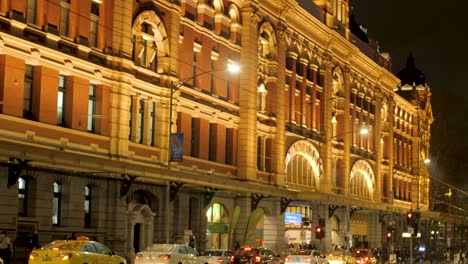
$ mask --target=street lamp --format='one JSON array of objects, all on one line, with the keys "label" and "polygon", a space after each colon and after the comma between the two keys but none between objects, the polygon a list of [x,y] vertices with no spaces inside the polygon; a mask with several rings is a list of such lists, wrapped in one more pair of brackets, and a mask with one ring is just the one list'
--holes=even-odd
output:
[{"label": "street lamp", "polygon": [[[173,102],[174,94],[183,86],[185,82],[193,80],[197,77],[208,73],[212,73],[222,71],[227,71],[231,73],[236,73],[240,71],[240,65],[233,63],[229,63],[226,68],[219,69],[215,70],[213,69],[199,73],[190,77],[177,82],[177,85],[175,86],[174,82],[171,82],[170,98],[169,107],[169,118],[168,145],[168,149],[167,166],[169,167],[172,160],[172,156],[171,153],[173,152],[172,145],[173,147],[172,140],[176,140],[172,138],[173,112]],[[178,150],[183,152],[183,149]]]},{"label": "street lamp", "polygon": [[[345,238],[346,248],[349,249],[349,245],[350,219],[350,201],[348,200],[346,207],[346,212],[345,221],[346,219],[345,225],[346,223]],[[332,140],[340,136],[356,133],[357,132],[356,131],[349,131],[347,132],[341,133],[334,135],[331,137],[323,141],[324,142],[320,141],[319,142],[318,150],[321,155],[321,148],[326,144]],[[368,135],[369,133],[369,128],[365,126],[362,126],[357,133],[361,135]],[[348,185],[347,196],[349,197],[350,182],[348,179]],[[320,182],[320,191],[322,191],[322,188],[323,180],[321,177]],[[332,118],[332,122],[336,123],[336,120],[334,116]],[[320,206],[318,207],[321,207],[321,203]],[[320,162],[322,162],[321,159]]]},{"label": "street lamp", "polygon": [[[174,95],[184,84],[186,82],[193,80],[197,77],[204,74],[217,72],[222,71],[227,71],[233,73],[239,72],[241,67],[237,64],[229,63],[226,68],[218,69],[217,70],[211,69],[194,75],[188,78],[179,81],[175,87],[174,82],[171,82],[170,90],[169,113],[168,139],[168,143],[167,166],[169,170],[170,164],[172,160],[172,143],[173,137],[172,139],[173,111],[173,99]],[[167,224],[170,225],[169,210],[170,197],[170,193],[171,189],[170,182],[168,182],[166,188],[166,202],[165,206],[166,210],[165,214],[166,220],[165,218]],[[166,228],[165,237],[166,243],[169,243],[169,228]],[[180,156],[183,152],[183,149],[179,149]]]}]

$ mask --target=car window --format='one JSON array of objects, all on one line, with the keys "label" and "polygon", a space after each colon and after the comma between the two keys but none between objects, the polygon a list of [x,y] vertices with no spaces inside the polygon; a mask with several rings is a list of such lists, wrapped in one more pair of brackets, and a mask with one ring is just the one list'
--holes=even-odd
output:
[{"label": "car window", "polygon": [[309,255],[311,254],[311,250],[299,249],[301,250],[297,250],[294,254],[295,255]]},{"label": "car window", "polygon": [[199,255],[197,251],[191,247],[187,246],[184,246],[187,252],[187,254],[188,254],[192,255],[197,256]]},{"label": "car window", "polygon": [[143,250],[145,251],[164,252],[170,252],[174,249],[174,245],[168,244],[154,244],[150,246],[147,248]]},{"label": "car window", "polygon": [[97,253],[107,255],[111,255],[111,251],[108,249],[103,245],[99,243],[93,243],[94,247],[95,245],[96,251]]},{"label": "car window", "polygon": [[223,256],[230,257],[234,254],[230,251],[225,251],[224,254],[225,255]]},{"label": "car window", "polygon": [[313,251],[312,255],[315,257],[319,257],[320,256],[320,252],[316,251]]},{"label": "car window", "polygon": [[182,246],[178,246],[180,247],[177,247],[176,252],[180,254],[188,254],[186,247]]},{"label": "car window", "polygon": [[85,243],[83,246],[82,251],[85,252],[96,253],[96,248],[91,244],[93,243]]}]

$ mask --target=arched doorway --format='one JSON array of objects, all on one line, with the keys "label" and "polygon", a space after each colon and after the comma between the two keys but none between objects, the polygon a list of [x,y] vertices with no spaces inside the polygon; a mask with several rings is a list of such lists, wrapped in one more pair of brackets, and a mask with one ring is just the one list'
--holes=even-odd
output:
[{"label": "arched doorway", "polygon": [[207,219],[206,249],[229,249],[229,227],[230,217],[225,207],[218,203],[214,203],[207,211],[206,215]]},{"label": "arched doorway", "polygon": [[150,192],[143,190],[138,190],[129,195],[127,211],[127,242],[128,240],[127,251],[132,256],[137,252],[145,248],[153,243],[154,225],[154,220],[158,206],[156,197]]}]

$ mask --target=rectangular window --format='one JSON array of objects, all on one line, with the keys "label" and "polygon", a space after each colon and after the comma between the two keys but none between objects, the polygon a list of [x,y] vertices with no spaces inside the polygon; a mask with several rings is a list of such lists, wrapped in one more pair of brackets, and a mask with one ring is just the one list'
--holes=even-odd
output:
[{"label": "rectangular window", "polygon": [[132,136],[132,130],[133,114],[133,97],[131,97],[130,102],[130,106],[129,113],[130,111],[129,120],[129,140],[131,140]]},{"label": "rectangular window", "polygon": [[24,89],[23,106],[23,117],[27,118],[28,119],[32,119],[32,115],[31,111],[32,105],[32,100],[33,80],[33,66],[31,65],[25,65]]},{"label": "rectangular window", "polygon": [[91,4],[90,30],[89,43],[91,47],[97,47],[98,33],[99,18],[100,4],[98,1],[92,1]]},{"label": "rectangular window", "polygon": [[96,91],[96,88],[94,84],[90,84],[89,89],[88,109],[88,115],[87,126],[87,130],[90,132],[94,132],[95,130],[95,124],[96,104],[96,99],[95,95]]},{"label": "rectangular window", "polygon": [[27,209],[28,191],[28,181],[25,179],[19,176],[18,181],[18,216],[27,216]]},{"label": "rectangular window", "polygon": [[90,32],[89,43],[91,47],[97,47],[98,43],[98,33],[99,17],[95,15],[91,15],[90,26]]},{"label": "rectangular window", "polygon": [[139,60],[140,58],[140,66],[145,67],[146,67],[147,60],[146,62],[147,56],[147,41],[146,39],[142,39],[141,41],[142,47],[142,51],[141,49]]},{"label": "rectangular window", "polygon": [[36,7],[37,3],[35,2],[38,0],[27,0],[27,2],[26,19],[28,24],[35,24],[36,22]]},{"label": "rectangular window", "polygon": [[154,141],[155,137],[154,139],[155,120],[156,122],[155,116],[156,106],[155,102],[150,102],[150,129],[149,133],[150,139],[150,145],[153,146],[154,146],[155,142]]},{"label": "rectangular window", "polygon": [[139,142],[140,144],[143,143],[144,133],[144,118],[145,120],[144,111],[144,100],[142,99],[140,99],[139,103],[138,122],[138,130]]},{"label": "rectangular window", "polygon": [[61,0],[60,22],[60,34],[64,36],[68,36],[69,18],[70,7],[70,3],[69,0]]},{"label": "rectangular window", "polygon": [[85,191],[85,200],[84,204],[85,216],[85,220],[84,227],[88,228],[91,227],[91,190],[92,190],[90,186],[85,186],[84,193]]},{"label": "rectangular window", "polygon": [[57,124],[60,125],[64,125],[64,119],[65,103],[66,83],[66,77],[60,74],[59,79],[58,95],[57,106]]},{"label": "rectangular window", "polygon": [[217,141],[217,136],[215,132],[216,130],[216,124],[214,123],[210,123],[210,129],[208,137],[209,139],[209,160],[212,161],[216,161]]},{"label": "rectangular window", "polygon": [[54,196],[53,201],[53,209],[52,220],[52,224],[57,225],[61,224],[60,223],[61,213],[61,202],[62,196],[61,198],[62,192],[62,184],[59,182],[54,182],[53,187]]}]

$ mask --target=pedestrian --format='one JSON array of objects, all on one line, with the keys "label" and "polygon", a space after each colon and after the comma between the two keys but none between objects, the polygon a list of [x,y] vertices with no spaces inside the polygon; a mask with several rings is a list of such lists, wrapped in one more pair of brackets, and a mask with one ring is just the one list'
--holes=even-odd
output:
[{"label": "pedestrian", "polygon": [[189,241],[188,246],[193,247],[191,248],[195,249],[195,238],[194,236],[190,236],[190,237]]},{"label": "pedestrian", "polygon": [[31,234],[31,236],[29,240],[28,247],[29,251],[40,248],[38,233],[38,232],[37,228],[33,228]]},{"label": "pedestrian", "polygon": [[10,262],[10,257],[12,253],[13,249],[11,242],[11,239],[9,238],[6,230],[3,230],[1,234],[0,235],[0,257],[3,261],[4,264],[9,264]]}]

